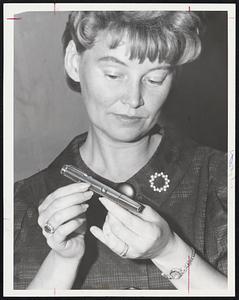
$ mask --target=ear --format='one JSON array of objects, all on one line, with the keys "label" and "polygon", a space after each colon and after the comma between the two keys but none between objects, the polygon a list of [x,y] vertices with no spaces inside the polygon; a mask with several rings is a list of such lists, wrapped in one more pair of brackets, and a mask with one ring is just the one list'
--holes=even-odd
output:
[{"label": "ear", "polygon": [[73,40],[71,40],[66,48],[65,55],[64,63],[65,65],[65,69],[69,77],[76,82],[80,82],[79,71],[79,64],[80,56],[78,52],[77,51],[75,44]]}]

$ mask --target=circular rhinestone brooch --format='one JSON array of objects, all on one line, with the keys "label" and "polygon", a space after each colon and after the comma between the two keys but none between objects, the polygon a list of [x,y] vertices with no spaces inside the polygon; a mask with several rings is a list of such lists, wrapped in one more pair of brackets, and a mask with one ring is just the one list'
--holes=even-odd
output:
[{"label": "circular rhinestone brooch", "polygon": [[[149,179],[150,186],[153,190],[159,192],[159,193],[163,191],[165,191],[169,188],[169,184],[170,180],[168,179],[168,175],[163,173],[164,172],[157,173],[159,172],[155,172],[154,174],[150,176],[150,181]],[[164,181],[164,185],[163,185],[160,187],[155,186],[155,179],[159,177],[161,177]]]}]

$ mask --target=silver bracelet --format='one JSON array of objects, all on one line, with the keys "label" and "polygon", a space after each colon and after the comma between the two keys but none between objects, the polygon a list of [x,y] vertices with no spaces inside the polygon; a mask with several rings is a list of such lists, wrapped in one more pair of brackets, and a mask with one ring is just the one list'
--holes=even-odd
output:
[{"label": "silver bracelet", "polygon": [[185,274],[192,262],[194,258],[196,253],[194,248],[191,248],[191,255],[188,259],[188,260],[184,266],[185,267],[179,268],[174,268],[168,273],[170,274],[166,274],[162,272],[161,274],[163,277],[171,280],[172,279],[179,279]]}]

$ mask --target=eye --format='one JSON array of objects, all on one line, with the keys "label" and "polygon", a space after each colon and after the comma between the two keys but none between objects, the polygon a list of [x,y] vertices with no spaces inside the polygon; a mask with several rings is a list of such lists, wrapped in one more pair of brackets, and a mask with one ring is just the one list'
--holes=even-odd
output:
[{"label": "eye", "polygon": [[168,75],[163,75],[165,76],[161,76],[157,78],[158,77],[154,78],[148,77],[146,76],[144,79],[143,77],[143,82],[148,85],[153,87],[157,87],[162,85],[164,81],[167,76]]},{"label": "eye", "polygon": [[121,78],[121,75],[111,74],[105,74],[106,77],[113,80]]},{"label": "eye", "polygon": [[154,80],[148,79],[148,82],[153,85],[157,85],[156,86],[162,85],[163,81],[163,80],[158,81]]}]

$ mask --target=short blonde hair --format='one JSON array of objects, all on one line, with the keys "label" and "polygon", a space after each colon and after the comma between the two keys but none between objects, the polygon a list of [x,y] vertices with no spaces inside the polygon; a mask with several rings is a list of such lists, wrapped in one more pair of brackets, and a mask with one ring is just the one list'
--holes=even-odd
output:
[{"label": "short blonde hair", "polygon": [[112,36],[110,48],[116,48],[119,44],[124,34],[127,33],[129,37],[129,41],[131,45],[131,58],[139,58],[142,62],[147,56],[151,62],[158,58],[159,62],[164,61],[173,65],[180,65],[195,60],[201,52],[201,42],[199,37],[200,19],[194,12],[182,11],[97,11],[86,11],[82,12],[74,12],[70,13],[69,17],[63,37],[63,44],[65,48],[72,38],[79,52],[81,52],[93,46],[97,33],[101,30],[107,30],[111,32]]},{"label": "short blonde hair", "polygon": [[156,60],[170,64],[172,66],[178,66],[195,60],[199,55],[201,51],[201,41],[199,36],[199,32],[201,28],[201,21],[199,17],[196,13],[188,11],[74,11],[69,14],[69,18],[62,38],[64,52],[70,40],[74,41],[78,52],[81,53],[87,49],[93,47],[96,38],[99,31],[105,31],[109,33],[110,37],[110,41],[109,48],[113,49],[117,47],[125,35],[128,37],[128,41],[130,45],[130,59],[138,58],[139,62],[143,62],[147,57],[151,62]]}]

